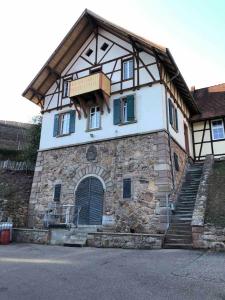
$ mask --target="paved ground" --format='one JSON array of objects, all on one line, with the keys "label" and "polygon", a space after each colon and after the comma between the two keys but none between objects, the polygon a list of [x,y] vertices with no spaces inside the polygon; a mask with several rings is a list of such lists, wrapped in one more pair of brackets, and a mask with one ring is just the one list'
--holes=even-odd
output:
[{"label": "paved ground", "polygon": [[84,248],[70,248],[54,246],[47,246],[18,244],[7,246],[0,246],[0,300],[8,299],[13,300],[60,299],[67,300],[74,299],[111,300],[156,299],[185,300],[195,299],[208,300],[225,299],[225,254],[183,250],[153,250],[147,251],[139,250],[106,249]]}]

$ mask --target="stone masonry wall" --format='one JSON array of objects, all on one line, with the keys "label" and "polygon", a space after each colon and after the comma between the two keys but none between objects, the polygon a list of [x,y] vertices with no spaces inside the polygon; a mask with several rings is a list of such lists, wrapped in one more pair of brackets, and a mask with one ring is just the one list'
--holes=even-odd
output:
[{"label": "stone masonry wall", "polygon": [[[29,227],[41,227],[43,223],[43,215],[46,210],[48,205],[53,199],[53,188],[56,183],[62,183],[61,204],[74,204],[75,200],[74,191],[79,181],[85,176],[94,174],[102,179],[106,186],[104,204],[104,215],[113,216],[115,220],[114,230],[118,232],[140,232],[157,233],[164,229],[161,226],[161,214],[164,219],[165,209],[165,194],[170,192],[172,187],[171,180],[171,171],[168,141],[168,137],[166,132],[163,131],[155,133],[135,136],[82,145],[75,146],[40,152],[38,155],[30,201],[29,216]],[[124,200],[122,196],[122,190],[123,178],[131,178],[132,184],[132,199],[128,200]],[[94,144],[97,154],[96,158],[92,161],[87,161],[87,153]]]},{"label": "stone masonry wall", "polygon": [[13,223],[14,227],[23,227],[27,226],[28,210],[29,201],[32,183],[33,176],[33,172],[18,171],[14,171],[2,169],[0,169],[0,217],[2,213],[3,220],[7,220],[8,217],[12,218]]}]

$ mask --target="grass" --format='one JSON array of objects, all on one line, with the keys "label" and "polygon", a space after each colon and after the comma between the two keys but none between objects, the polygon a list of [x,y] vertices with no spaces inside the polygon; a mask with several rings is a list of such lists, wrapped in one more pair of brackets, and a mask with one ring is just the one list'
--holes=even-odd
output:
[{"label": "grass", "polygon": [[209,185],[208,198],[206,210],[206,222],[209,223],[216,225],[225,227],[225,161],[216,161],[214,164],[213,171],[210,177],[209,181]]}]

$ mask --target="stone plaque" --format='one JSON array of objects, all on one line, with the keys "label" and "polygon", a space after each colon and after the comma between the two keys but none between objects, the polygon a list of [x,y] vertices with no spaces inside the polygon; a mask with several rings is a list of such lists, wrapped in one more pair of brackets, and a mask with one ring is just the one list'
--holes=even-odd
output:
[{"label": "stone plaque", "polygon": [[92,145],[92,146],[89,147],[86,154],[86,157],[88,161],[94,161],[96,159],[97,155],[97,151],[96,147]]}]

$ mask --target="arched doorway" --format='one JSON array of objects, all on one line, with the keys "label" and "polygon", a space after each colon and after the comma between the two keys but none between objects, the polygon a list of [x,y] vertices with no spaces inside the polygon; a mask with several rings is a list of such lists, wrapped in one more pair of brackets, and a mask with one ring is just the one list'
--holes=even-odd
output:
[{"label": "arched doorway", "polygon": [[[90,176],[83,179],[79,184],[75,194],[75,203],[76,213],[80,207],[81,209],[79,215],[79,220],[78,224],[83,225],[102,225],[103,206],[104,192],[103,186],[100,180],[94,176]],[[77,221],[77,215],[75,215],[75,224]]]}]

